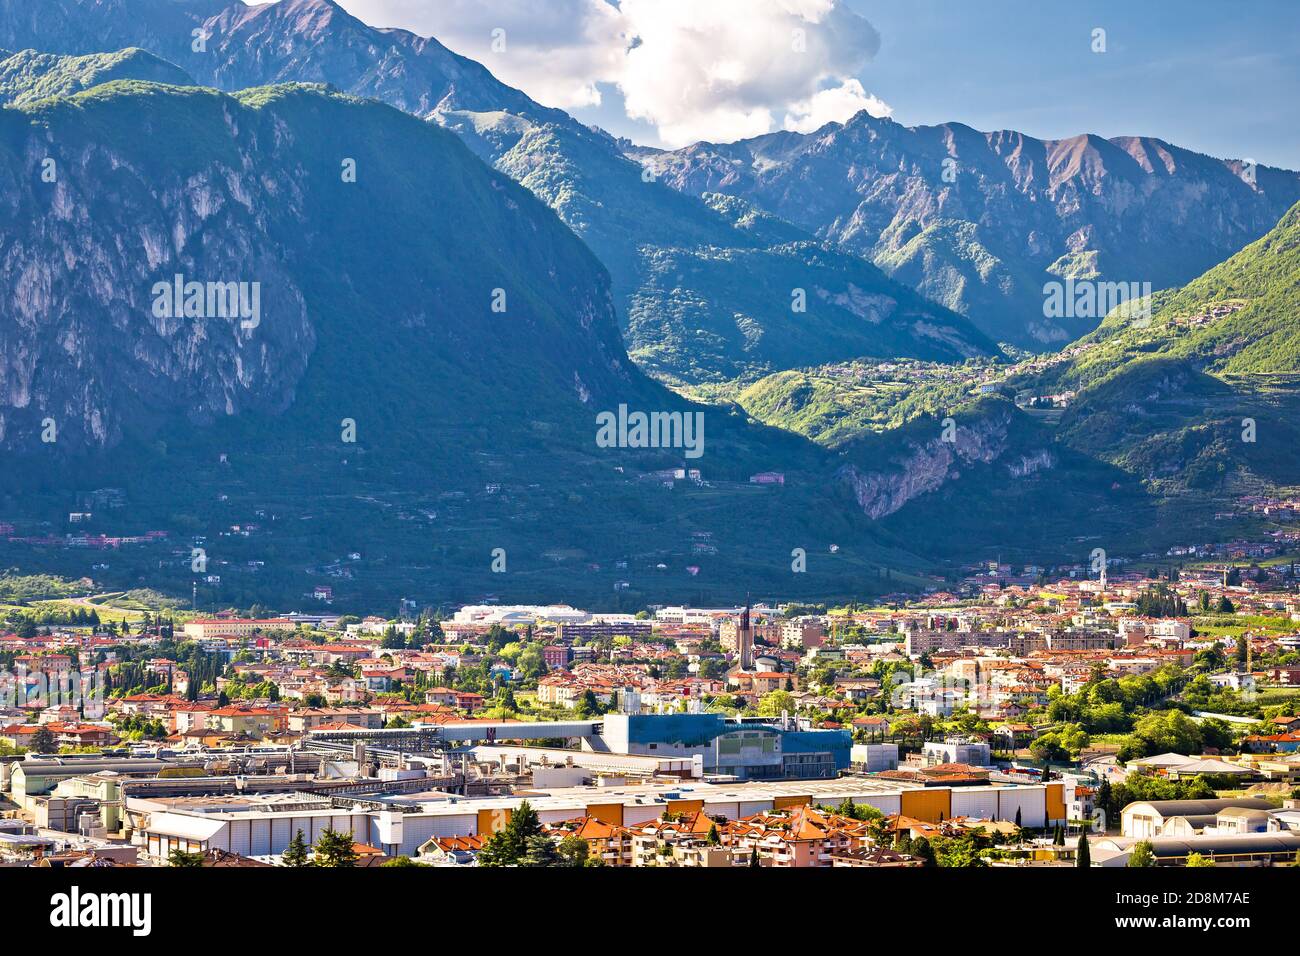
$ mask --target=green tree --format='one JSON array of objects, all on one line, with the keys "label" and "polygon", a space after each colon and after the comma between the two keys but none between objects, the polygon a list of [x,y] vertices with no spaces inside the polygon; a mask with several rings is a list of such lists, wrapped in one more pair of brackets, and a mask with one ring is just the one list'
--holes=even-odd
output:
[{"label": "green tree", "polygon": [[514,810],[505,826],[485,842],[478,856],[479,866],[496,867],[519,866],[528,850],[528,840],[542,834],[540,822],[536,812],[526,799]]},{"label": "green tree", "polygon": [[1098,788],[1094,803],[1095,807],[1102,809],[1105,815],[1105,819],[1110,820],[1118,817],[1118,810],[1115,806],[1112,785],[1108,779],[1103,779]]},{"label": "green tree", "polygon": [[1179,711],[1152,712],[1138,719],[1132,733],[1118,751],[1118,759],[1124,762],[1151,755],[1169,752],[1189,755],[1199,753],[1203,746],[1203,731],[1191,718]]},{"label": "green tree", "polygon": [[560,856],[553,840],[542,834],[529,837],[525,842],[525,851],[519,862],[519,867],[540,868],[552,868],[568,864]]},{"label": "green tree", "polygon": [[988,865],[983,856],[983,852],[992,843],[986,838],[974,833],[968,833],[958,837],[936,837],[931,843],[939,866],[949,868],[982,868]]},{"label": "green tree", "polygon": [[1090,859],[1090,849],[1086,829],[1081,832],[1077,845],[1076,864],[1077,868],[1090,868],[1091,864]]},{"label": "green tree", "polygon": [[1073,760],[1090,742],[1088,734],[1077,723],[1067,723],[1057,731],[1043,734],[1035,739],[1030,746],[1031,753],[1036,757],[1049,763],[1064,763]]},{"label": "green tree", "polygon": [[783,711],[793,714],[797,708],[795,698],[790,692],[783,690],[776,690],[765,695],[760,701],[758,707],[759,716],[770,717],[779,717]]},{"label": "green tree", "polygon": [[601,715],[603,711],[601,704],[593,691],[589,689],[584,692],[574,710],[575,714],[579,719],[586,719]]},{"label": "green tree", "polygon": [[310,866],[310,853],[302,830],[298,829],[281,856],[282,864],[287,867],[297,868]]},{"label": "green tree", "polygon": [[534,643],[525,646],[517,658],[517,666],[526,679],[533,680],[543,676],[547,670],[544,660],[541,645]]},{"label": "green tree", "polygon": [[314,845],[314,865],[318,867],[341,868],[355,867],[357,859],[352,832],[344,833],[327,828],[321,834]]},{"label": "green tree", "polygon": [[1131,868],[1149,868],[1156,866],[1152,843],[1148,841],[1141,841],[1132,848],[1127,866]]},{"label": "green tree", "polygon": [[35,753],[46,754],[57,753],[57,743],[53,734],[47,726],[42,726],[34,733],[32,741],[32,749]]},{"label": "green tree", "polygon": [[924,837],[919,837],[913,842],[911,855],[921,858],[925,867],[936,867],[937,863],[934,850],[928,838]]},{"label": "green tree", "polygon": [[1187,609],[1184,601],[1167,585],[1161,584],[1142,592],[1138,597],[1136,611],[1139,616],[1150,617],[1183,617],[1187,615]]},{"label": "green tree", "polygon": [[562,840],[557,849],[558,856],[565,866],[582,867],[587,866],[590,855],[590,847],[587,841],[576,835],[569,835]]},{"label": "green tree", "polygon": [[1215,863],[1209,858],[1197,852],[1193,852],[1188,855],[1185,865],[1189,868],[1211,868],[1215,867]]},{"label": "green tree", "polygon": [[173,849],[168,856],[168,865],[174,867],[202,867],[204,860],[204,854],[201,852],[188,852],[178,849]]}]

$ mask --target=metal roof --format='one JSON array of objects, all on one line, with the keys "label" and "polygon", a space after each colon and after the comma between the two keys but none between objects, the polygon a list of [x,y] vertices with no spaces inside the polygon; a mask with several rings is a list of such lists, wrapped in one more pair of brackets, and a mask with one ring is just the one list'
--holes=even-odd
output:
[{"label": "metal roof", "polygon": [[[1154,855],[1158,857],[1178,857],[1194,852],[1205,854],[1269,853],[1290,853],[1300,850],[1300,833],[1289,831],[1278,832],[1225,835],[1210,835],[1191,838],[1175,837],[1157,837],[1147,841],[1152,844]],[[1129,849],[1139,841],[1135,840],[1123,849]]]},{"label": "metal roof", "polygon": [[1136,806],[1147,806],[1166,818],[1176,816],[1213,816],[1225,809],[1236,807],[1251,809],[1272,810],[1274,806],[1267,800],[1259,798],[1232,798],[1222,799],[1167,800],[1159,801],[1137,801],[1122,808],[1126,813]]}]

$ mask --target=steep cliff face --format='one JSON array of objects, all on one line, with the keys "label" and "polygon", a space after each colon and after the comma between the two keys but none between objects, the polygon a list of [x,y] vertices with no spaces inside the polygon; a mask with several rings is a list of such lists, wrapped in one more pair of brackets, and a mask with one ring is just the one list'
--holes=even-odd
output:
[{"label": "steep cliff face", "polygon": [[[32,444],[52,423],[59,447],[74,450],[115,445],[129,427],[149,428],[176,411],[197,422],[256,409],[281,411],[289,404],[316,342],[302,292],[268,233],[269,224],[302,215],[293,170],[263,163],[256,141],[233,130],[240,107],[234,100],[178,91],[135,96],[138,141],[126,130],[109,140],[87,134],[116,109],[113,96],[86,97],[69,106],[0,114],[5,161],[0,172],[0,281],[14,293],[0,305],[0,402],[0,439],[7,447]],[[175,136],[202,127],[226,133],[220,153],[182,169],[162,170],[148,155],[149,130]],[[206,314],[206,283],[245,283],[249,316],[256,303],[259,319]],[[154,286],[178,276],[205,284],[203,312],[161,306]],[[183,124],[166,130],[170,119]]]},{"label": "steep cliff face", "polygon": [[[823,542],[822,516],[832,515],[837,539],[858,545],[853,559],[793,585],[809,594],[841,588],[868,562],[914,567],[916,557],[874,543],[865,517],[839,512],[826,454],[794,435],[753,426],[738,411],[696,408],[640,373],[623,348],[608,275],[588,248],[532,193],[478,160],[454,134],[391,107],[303,85],[254,88],[237,94],[123,81],[0,113],[0,277],[15,294],[0,301],[0,444],[13,466],[0,475],[6,518],[47,529],[88,489],[120,488],[125,505],[102,519],[106,533],[156,529],[208,538],[222,604],[297,603],[323,565],[338,570],[336,593],[371,607],[414,595],[424,602],[561,593],[608,600],[619,580],[654,575],[654,590],[684,600],[789,573],[744,545],[750,527],[762,526],[779,541]],[[622,407],[665,420],[688,415],[700,445],[600,440],[597,417]],[[143,548],[112,557],[113,583],[189,590],[191,565]],[[672,494],[643,475],[680,466],[695,449],[713,488]],[[0,540],[5,559],[59,571],[85,556],[62,548],[41,555]],[[779,494],[755,493],[747,477],[766,468],[784,468],[791,484]],[[232,289],[237,307],[221,315],[211,305],[209,283]],[[229,527],[251,521],[266,529],[256,541],[230,542]],[[716,543],[714,562],[692,553],[697,533]],[[509,576],[493,571],[495,553],[508,554]],[[338,571],[341,553],[366,557]]]},{"label": "steep cliff face", "polygon": [[[986,398],[953,412],[954,424],[926,415],[888,433],[864,436],[839,446],[848,463],[839,469],[839,483],[861,514],[911,548],[963,562],[978,557],[985,559],[1083,560],[1097,544],[1118,552],[1174,540],[1185,531],[1178,518],[1161,514],[1158,503],[1136,477],[1063,443],[1054,429],[998,398]],[[1180,516],[1191,514],[1185,501]]]},{"label": "steep cliff face", "polygon": [[[292,404],[320,339],[328,338],[332,355],[349,354],[355,370],[334,383],[336,390],[394,362],[428,360],[429,384],[458,390],[445,408],[512,406],[520,387],[536,387],[531,404],[575,408],[643,387],[621,348],[606,279],[588,252],[530,195],[477,162],[452,136],[395,110],[300,87],[254,90],[240,96],[138,83],[113,83],[83,94],[0,114],[0,280],[15,293],[0,303],[0,409],[5,447],[34,448],[52,420],[61,451],[106,448],[178,416],[199,423],[250,413],[277,414]],[[366,334],[352,324],[362,315],[373,324]],[[459,381],[448,369],[475,369]]]},{"label": "steep cliff face", "polygon": [[[922,443],[908,442],[906,456],[899,456],[890,463],[895,467],[880,471],[868,471],[856,464],[845,465],[838,474],[838,479],[848,486],[862,512],[875,521],[900,511],[916,498],[938,490],[949,482],[960,479],[963,467],[995,462],[1007,451],[1009,443],[1009,414],[1003,413],[979,419],[953,429],[950,441],[938,436]],[[1027,473],[1023,459],[1011,465],[1010,471],[1015,478]]]}]

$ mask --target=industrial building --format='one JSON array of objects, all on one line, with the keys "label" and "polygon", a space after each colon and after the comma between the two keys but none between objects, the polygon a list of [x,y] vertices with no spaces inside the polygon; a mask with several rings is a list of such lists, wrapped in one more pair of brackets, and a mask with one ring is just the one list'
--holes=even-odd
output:
[{"label": "industrial building", "polygon": [[830,778],[850,766],[851,733],[843,730],[803,730],[786,721],[757,723],[734,720],[719,714],[677,714],[673,715],[606,715],[601,731],[588,740],[592,749],[632,755],[701,759],[704,775],[723,775],[745,780]]},{"label": "industrial building", "polygon": [[[347,832],[390,855],[413,855],[433,837],[483,837],[498,831],[526,799],[546,824],[589,818],[611,825],[634,826],[674,814],[701,812],[722,822],[799,806],[838,806],[845,801],[876,806],[881,812],[935,823],[956,818],[1014,821],[1034,828],[1066,820],[1064,785],[1005,783],[953,786],[933,781],[838,775],[850,765],[851,734],[837,730],[813,730],[793,719],[738,718],[717,714],[694,713],[663,715],[608,715],[597,719],[556,723],[474,721],[390,729],[328,727],[309,732],[304,750],[251,750],[241,753],[171,755],[150,759],[99,755],[17,760],[7,766],[13,797],[48,826],[89,835],[115,831],[159,861],[173,850],[220,850],[252,857],[278,856],[299,830],[312,843],[327,829]],[[880,760],[897,765],[897,749],[878,744]],[[542,740],[565,740],[566,746],[536,746]]]},{"label": "industrial building", "polygon": [[966,741],[928,741],[924,743],[921,755],[922,765],[928,767],[943,764],[964,764],[977,767],[987,767],[992,765],[991,747],[988,743],[976,740]]},{"label": "industrial building", "polygon": [[252,857],[280,854],[298,829],[310,842],[327,828],[352,832],[355,838],[393,855],[414,855],[430,838],[488,835],[502,828],[522,801],[527,800],[545,824],[587,817],[624,827],[649,822],[669,813],[702,812],[717,819],[732,820],[802,805],[871,804],[887,814],[934,822],[958,817],[1010,821],[1019,815],[1022,825],[1033,828],[1066,821],[1063,784],[926,787],[895,780],[849,777],[835,780],[732,783],[661,781],[638,785],[564,787],[524,790],[505,796],[469,797],[434,791],[360,797],[325,796],[308,793],[200,798],[126,798],[126,813],[135,820],[143,844],[154,858],[164,858],[171,849],[199,850],[220,849]]},{"label": "industrial building", "polygon": [[1209,828],[1213,831],[1219,824],[1219,815],[1224,811],[1236,808],[1268,812],[1274,807],[1266,798],[1241,798],[1151,801],[1141,801],[1130,803],[1121,810],[1121,835],[1135,839],[1149,839],[1160,836],[1184,836],[1197,834]]},{"label": "industrial building", "polygon": [[[1284,865],[1293,862],[1300,849],[1300,832],[1285,831],[1281,832],[1175,837],[1159,837],[1149,840],[1156,866],[1185,866],[1188,856],[1194,853],[1210,859],[1216,866],[1259,866]],[[1125,867],[1134,848],[1141,840],[1122,837],[1109,837],[1095,841],[1090,850],[1093,864],[1104,867]]]},{"label": "industrial building", "polygon": [[899,754],[898,745],[893,743],[876,743],[874,744],[854,744],[851,749],[851,770],[862,773],[876,773],[897,770],[899,766]]},{"label": "industrial building", "polygon": [[[677,776],[716,776],[745,780],[808,779],[830,778],[849,768],[852,739],[849,731],[807,729],[807,725],[790,719],[731,718],[714,712],[658,715],[611,714],[592,720],[557,722],[473,722],[424,725],[417,721],[411,728],[374,730],[332,729],[313,731],[306,744],[307,750],[349,752],[357,743],[385,754],[445,752],[455,745],[492,744],[505,741],[529,742],[563,739],[580,746],[582,753],[650,758],[676,762],[667,772]],[[579,758],[579,750],[560,752]]]}]

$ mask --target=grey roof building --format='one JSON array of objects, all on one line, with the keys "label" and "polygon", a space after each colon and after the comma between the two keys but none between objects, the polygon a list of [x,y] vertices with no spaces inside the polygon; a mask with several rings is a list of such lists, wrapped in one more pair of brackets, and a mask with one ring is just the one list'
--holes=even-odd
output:
[{"label": "grey roof building", "polygon": [[1268,811],[1274,808],[1268,800],[1257,798],[1227,798],[1221,799],[1142,801],[1129,804],[1121,811],[1121,832],[1123,836],[1138,839],[1147,839],[1163,835],[1174,835],[1166,830],[1176,819],[1180,822],[1174,827],[1179,830],[1179,835],[1186,835],[1187,831],[1198,832],[1209,826],[1215,826],[1220,812],[1233,808]]}]

